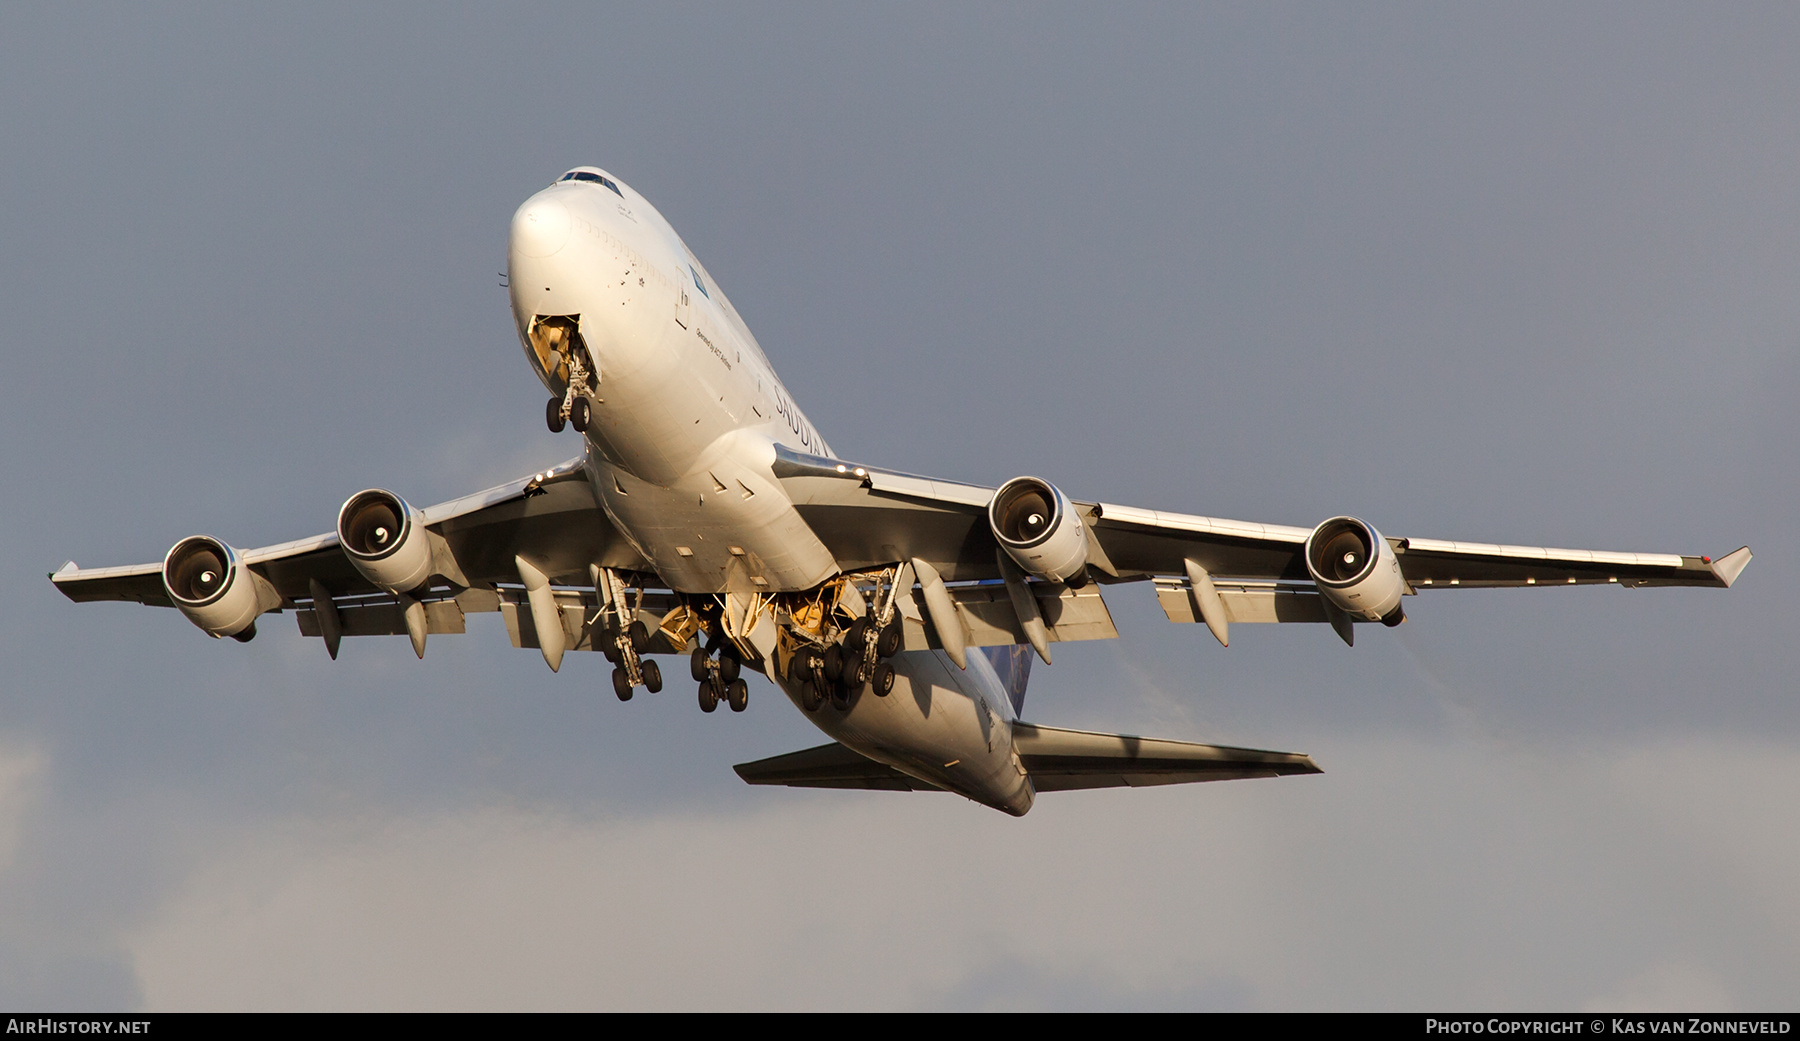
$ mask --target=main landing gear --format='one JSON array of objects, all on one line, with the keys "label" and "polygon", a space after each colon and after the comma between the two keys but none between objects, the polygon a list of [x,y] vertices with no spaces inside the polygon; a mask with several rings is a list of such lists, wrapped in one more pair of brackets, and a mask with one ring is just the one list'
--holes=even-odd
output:
[{"label": "main landing gear", "polygon": [[850,624],[838,642],[804,647],[794,654],[789,666],[789,677],[800,683],[802,708],[810,712],[817,711],[827,699],[840,711],[849,711],[865,687],[883,698],[890,693],[896,680],[893,666],[883,659],[891,657],[900,650],[903,635],[899,615],[890,608],[887,622],[882,625],[874,611]]},{"label": "main landing gear", "polygon": [[691,674],[698,684],[698,701],[703,712],[714,712],[721,701],[726,702],[733,712],[742,712],[747,707],[748,684],[741,676],[741,662],[729,647],[721,648],[717,656],[712,656],[708,647],[696,646],[691,655]]},{"label": "main landing gear", "polygon": [[659,665],[653,660],[642,657],[650,638],[646,627],[642,621],[634,621],[621,631],[616,623],[609,623],[600,638],[604,655],[608,661],[615,664],[612,676],[613,689],[620,701],[631,700],[636,686],[643,685],[651,694],[660,693],[663,683]]}]

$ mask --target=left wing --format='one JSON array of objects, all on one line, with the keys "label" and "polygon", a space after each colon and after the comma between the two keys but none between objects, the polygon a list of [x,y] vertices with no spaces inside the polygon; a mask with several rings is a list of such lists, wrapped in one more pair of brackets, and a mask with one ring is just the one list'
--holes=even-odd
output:
[{"label": "left wing", "polygon": [[[1321,595],[1322,584],[1309,568],[1305,552],[1315,529],[1265,524],[1075,500],[1070,503],[1085,532],[1089,572],[1102,583],[1153,579],[1166,612],[1173,621],[1207,621],[1222,640],[1228,622],[1330,621],[1348,641],[1348,620],[1369,620]],[[987,510],[995,489],[851,464],[779,449],[775,470],[803,515],[847,570],[922,559],[947,582],[990,583],[1006,576]],[[1577,550],[1457,542],[1420,538],[1387,538],[1384,546],[1364,546],[1372,556],[1391,557],[1404,595],[1434,588],[1600,584],[1729,587],[1752,557],[1747,547],[1721,557]],[[1064,586],[1036,580],[1029,585],[1040,601],[1068,595]],[[1340,528],[1379,534],[1350,518]],[[966,594],[951,586],[954,601]]]}]

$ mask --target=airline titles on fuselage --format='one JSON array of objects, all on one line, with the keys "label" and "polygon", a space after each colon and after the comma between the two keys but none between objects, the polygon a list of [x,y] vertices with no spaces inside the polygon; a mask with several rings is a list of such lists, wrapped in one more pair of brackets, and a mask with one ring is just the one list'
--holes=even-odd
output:
[{"label": "airline titles on fuselage", "polygon": [[798,411],[787,398],[778,383],[773,390],[777,411],[800,440],[802,447],[816,454],[829,455],[829,450],[818,436],[811,428],[809,422],[799,415]]}]

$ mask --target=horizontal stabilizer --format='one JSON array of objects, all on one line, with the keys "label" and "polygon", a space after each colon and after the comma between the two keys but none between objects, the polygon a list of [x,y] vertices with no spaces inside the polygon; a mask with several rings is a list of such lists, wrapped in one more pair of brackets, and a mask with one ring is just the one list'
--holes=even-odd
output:
[{"label": "horizontal stabilizer", "polygon": [[733,768],[747,783],[758,785],[781,785],[797,787],[907,791],[932,791],[941,790],[868,758],[842,744],[833,743],[738,765]]},{"label": "horizontal stabilizer", "polygon": [[[1317,773],[1322,772],[1307,755],[1042,727],[1024,723],[1013,724],[1014,744],[1037,792],[1129,786],[1133,787]],[[941,790],[835,743],[737,765],[734,770],[749,784],[801,787],[911,791]]]},{"label": "horizontal stabilizer", "polygon": [[1013,724],[1014,745],[1038,792],[1129,786],[1133,787],[1317,773],[1322,772],[1308,755],[1042,727],[1024,723]]}]

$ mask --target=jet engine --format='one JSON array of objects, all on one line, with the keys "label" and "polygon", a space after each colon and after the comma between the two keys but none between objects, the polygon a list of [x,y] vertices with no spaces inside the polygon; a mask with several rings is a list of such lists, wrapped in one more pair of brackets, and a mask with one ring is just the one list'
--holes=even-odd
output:
[{"label": "jet engine", "polygon": [[435,570],[432,540],[421,513],[397,495],[381,489],[369,489],[352,496],[341,508],[337,524],[337,533],[344,552],[356,569],[375,586],[391,594],[409,593],[424,585]]},{"label": "jet engine", "polygon": [[163,586],[176,607],[198,627],[215,637],[229,636],[246,643],[255,636],[254,620],[263,612],[280,605],[281,597],[267,581],[244,566],[237,551],[214,537],[199,535],[180,540],[166,555],[162,570]]},{"label": "jet engine", "polygon": [[1306,567],[1323,597],[1352,617],[1396,625],[1405,619],[1400,604],[1406,585],[1393,549],[1374,527],[1353,517],[1335,517],[1319,525],[1305,542]]},{"label": "jet engine", "polygon": [[1080,519],[1069,500],[1060,490],[1039,478],[1024,476],[1006,482],[996,492],[988,508],[991,529],[1000,546],[1025,572],[1044,580],[1062,582],[1076,588],[1086,585],[1087,541]]}]

